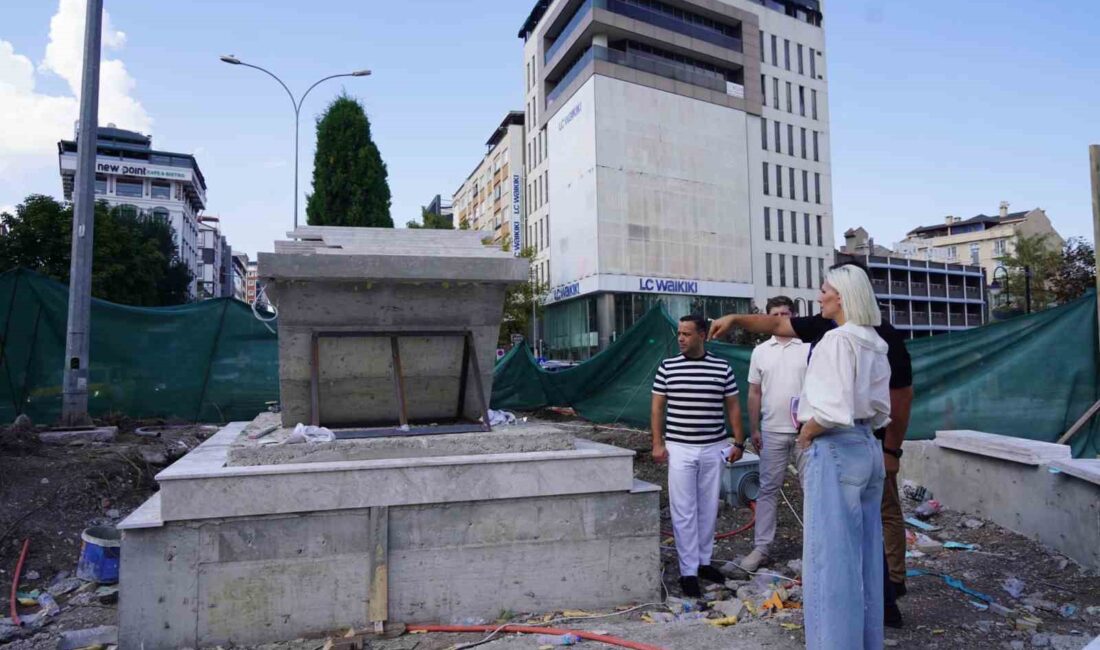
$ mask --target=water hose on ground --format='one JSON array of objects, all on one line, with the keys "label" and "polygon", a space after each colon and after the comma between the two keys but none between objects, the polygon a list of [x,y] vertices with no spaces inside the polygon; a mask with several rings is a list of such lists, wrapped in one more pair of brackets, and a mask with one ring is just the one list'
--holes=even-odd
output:
[{"label": "water hose on ground", "polygon": [[10,613],[13,623],[17,626],[21,626],[21,622],[17,608],[17,593],[22,570],[29,547],[30,539],[28,538],[24,541],[13,576],[10,598]]},{"label": "water hose on ground", "polygon": [[[752,516],[746,524],[735,530],[723,533],[719,533],[715,535],[715,540],[720,540],[735,536],[748,530],[754,527],[755,521],[755,501],[750,501],[749,506],[752,511]],[[662,530],[661,534],[665,536],[672,536],[675,534],[672,531]]]},{"label": "water hose on ground", "polygon": [[410,633],[422,632],[429,633],[433,632],[454,633],[488,633],[496,631],[503,633],[543,634],[558,636],[566,634],[572,634],[581,638],[633,650],[664,650],[658,646],[655,646],[588,631],[558,628],[534,627],[519,625],[509,625],[505,626],[493,625],[409,625],[406,631]]}]

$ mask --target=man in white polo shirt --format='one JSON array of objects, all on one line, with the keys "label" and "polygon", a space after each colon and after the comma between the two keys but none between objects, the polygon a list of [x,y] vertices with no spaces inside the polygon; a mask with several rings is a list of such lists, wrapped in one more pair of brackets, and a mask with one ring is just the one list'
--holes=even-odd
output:
[{"label": "man in white polo shirt", "polygon": [[[748,407],[752,442],[760,457],[760,488],[756,505],[754,550],[742,560],[741,568],[747,571],[756,571],[769,561],[769,548],[774,539],[776,526],[778,498],[788,463],[797,457],[797,426],[792,415],[801,392],[808,361],[809,347],[799,339],[773,336],[753,349],[750,362]],[[794,304],[788,296],[776,296],[766,302],[767,313],[772,316],[792,317]]]}]

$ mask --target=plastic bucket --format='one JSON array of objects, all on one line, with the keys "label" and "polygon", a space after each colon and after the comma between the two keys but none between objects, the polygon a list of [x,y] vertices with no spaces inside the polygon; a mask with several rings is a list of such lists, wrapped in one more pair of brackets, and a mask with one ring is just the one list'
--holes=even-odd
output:
[{"label": "plastic bucket", "polygon": [[121,534],[114,526],[96,526],[85,529],[82,533],[82,546],[77,569],[77,577],[83,580],[105,584],[118,583],[119,573]]}]

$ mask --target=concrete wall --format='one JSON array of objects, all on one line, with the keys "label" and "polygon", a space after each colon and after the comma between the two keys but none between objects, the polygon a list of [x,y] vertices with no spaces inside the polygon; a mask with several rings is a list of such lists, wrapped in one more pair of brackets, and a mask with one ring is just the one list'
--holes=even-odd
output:
[{"label": "concrete wall", "polygon": [[[389,620],[404,622],[446,622],[455,617],[495,618],[502,611],[550,611],[563,608],[603,608],[655,600],[660,596],[658,490],[638,483],[635,490],[626,492],[389,508]],[[120,637],[122,647],[153,649],[270,642],[367,624],[368,590],[371,571],[369,537],[371,509],[359,509],[286,516],[265,516],[167,524],[156,528],[126,530],[123,537],[122,594]]]},{"label": "concrete wall", "polygon": [[927,487],[944,506],[988,518],[1003,527],[1048,545],[1092,570],[1100,569],[1100,485],[1065,473],[1052,473],[1048,464],[1030,465],[978,454],[942,448],[933,441],[906,441],[901,476]]}]

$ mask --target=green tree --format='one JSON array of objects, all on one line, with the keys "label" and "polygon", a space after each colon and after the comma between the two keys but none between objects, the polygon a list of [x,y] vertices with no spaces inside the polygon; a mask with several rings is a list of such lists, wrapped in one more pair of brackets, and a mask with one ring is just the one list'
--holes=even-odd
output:
[{"label": "green tree", "polygon": [[[186,265],[177,258],[172,226],[162,221],[110,209],[103,201],[96,204],[93,249],[92,296],[117,303],[140,306],[170,305],[186,302],[191,275]],[[15,214],[3,213],[0,219],[9,232],[0,239],[0,269],[26,268],[63,282],[69,282],[73,206],[42,195],[32,195],[16,208]]]},{"label": "green tree", "polygon": [[1026,272],[1030,272],[1031,306],[1033,312],[1048,308],[1054,304],[1055,298],[1052,289],[1052,281],[1056,274],[1061,261],[1061,252],[1050,243],[1050,234],[1038,234],[1034,235],[1017,235],[1013,252],[1005,255],[999,259],[1008,272],[1008,283],[1009,291],[1004,306],[1013,309],[1024,309],[1026,305]]},{"label": "green tree", "polygon": [[451,219],[430,211],[426,207],[422,207],[422,215],[420,221],[411,220],[406,223],[406,228],[417,229],[443,229],[450,230],[454,229]]},{"label": "green tree", "polygon": [[355,99],[343,94],[332,102],[316,123],[317,141],[313,174],[313,193],[307,196],[307,218],[310,225],[356,226],[363,227],[394,227],[390,212],[391,194],[387,179],[387,168],[371,135],[370,124],[361,104]]},{"label": "green tree", "polygon": [[[510,345],[512,334],[519,334],[529,339],[532,324],[531,320],[533,312],[541,323],[544,303],[548,290],[547,283],[536,283],[532,275],[529,281],[511,287],[506,293],[503,318],[497,346],[504,347]],[[529,261],[534,258],[535,250],[532,246],[521,250],[520,256]],[[503,250],[511,250],[510,240],[503,242]]]},{"label": "green tree", "polygon": [[1088,290],[1096,287],[1096,261],[1094,248],[1086,240],[1079,238],[1070,238],[1065,244],[1061,253],[1060,262],[1050,284],[1054,299],[1057,304],[1064,304],[1080,297]]}]

